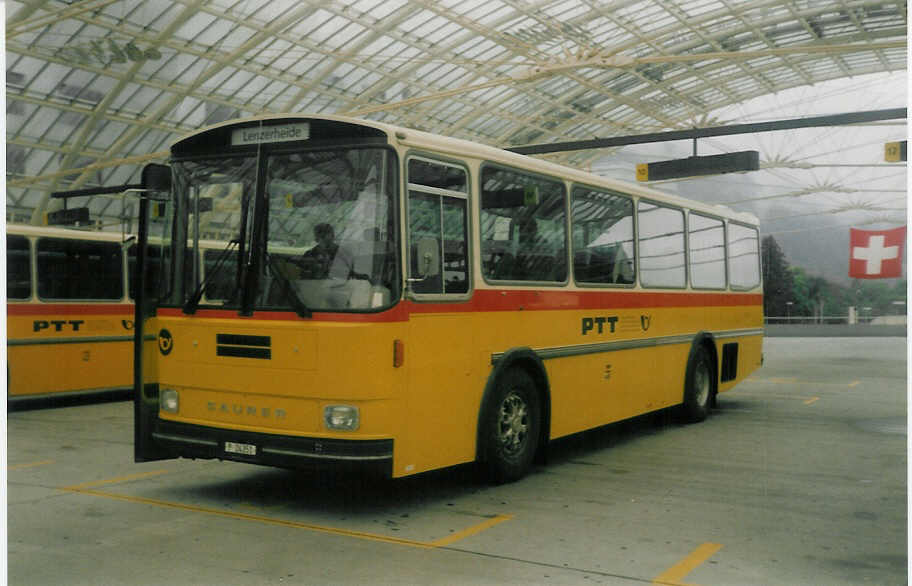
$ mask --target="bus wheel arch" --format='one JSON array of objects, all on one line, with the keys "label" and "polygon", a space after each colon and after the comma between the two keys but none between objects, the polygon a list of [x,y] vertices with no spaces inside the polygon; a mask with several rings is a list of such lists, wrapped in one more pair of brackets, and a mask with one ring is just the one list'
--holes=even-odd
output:
[{"label": "bus wheel arch", "polygon": [[[496,483],[503,483],[517,480],[526,474],[548,440],[550,427],[550,390],[546,372],[541,360],[530,348],[518,348],[507,352],[497,360],[486,384],[478,412],[476,455],[476,460],[488,479]],[[528,415],[529,421],[520,425],[521,433],[528,434],[520,454],[505,453],[504,442],[514,441],[506,421],[519,414]]]},{"label": "bus wheel arch", "polygon": [[713,337],[709,333],[701,332],[693,340],[688,358],[684,382],[683,399],[680,411],[683,419],[687,422],[699,422],[705,420],[715,403],[718,390],[718,359]]}]

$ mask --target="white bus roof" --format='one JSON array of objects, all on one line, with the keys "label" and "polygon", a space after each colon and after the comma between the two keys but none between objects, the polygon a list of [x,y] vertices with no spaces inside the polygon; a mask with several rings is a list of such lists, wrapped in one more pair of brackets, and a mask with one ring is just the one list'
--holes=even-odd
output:
[{"label": "white bus roof", "polygon": [[574,182],[611,189],[637,196],[755,225],[759,223],[757,217],[750,213],[734,211],[726,206],[704,203],[633,183],[605,177],[588,172],[479,143],[374,121],[334,115],[286,114],[268,114],[223,122],[201,129],[174,142],[171,146],[196,135],[223,127],[269,120],[300,120],[313,119],[342,122],[375,128],[386,133],[391,143],[417,149],[440,153],[461,158],[470,158],[523,168],[530,171],[564,178]]}]

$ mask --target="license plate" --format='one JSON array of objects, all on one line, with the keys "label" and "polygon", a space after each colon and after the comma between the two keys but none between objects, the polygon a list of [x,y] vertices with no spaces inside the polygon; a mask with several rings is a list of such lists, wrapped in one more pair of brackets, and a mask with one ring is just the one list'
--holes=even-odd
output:
[{"label": "license plate", "polygon": [[224,448],[225,452],[240,454],[245,455],[255,456],[257,452],[257,447],[251,444],[231,442],[226,441]]}]

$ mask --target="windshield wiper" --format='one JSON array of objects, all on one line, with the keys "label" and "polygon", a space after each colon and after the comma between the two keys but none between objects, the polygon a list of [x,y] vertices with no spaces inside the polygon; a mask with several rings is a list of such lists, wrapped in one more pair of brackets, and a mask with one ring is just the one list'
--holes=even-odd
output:
[{"label": "windshield wiper", "polygon": [[312,312],[300,298],[291,281],[276,265],[272,255],[266,252],[267,265],[271,274],[281,283],[286,296],[290,301],[296,313],[299,317],[306,318],[312,317]]},{"label": "windshield wiper", "polygon": [[195,313],[204,292],[212,277],[219,273],[222,265],[228,257],[233,246],[240,244],[239,239],[232,239],[222,252],[214,266],[212,271],[206,271],[206,275],[202,282],[197,287],[194,292],[185,302],[182,307],[183,314],[191,315]]}]

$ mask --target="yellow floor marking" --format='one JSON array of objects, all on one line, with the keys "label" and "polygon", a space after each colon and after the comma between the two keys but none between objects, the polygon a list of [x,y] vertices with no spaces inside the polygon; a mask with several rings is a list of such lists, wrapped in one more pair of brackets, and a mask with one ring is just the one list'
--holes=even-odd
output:
[{"label": "yellow floor marking", "polygon": [[94,490],[90,487],[112,484],[166,473],[168,471],[162,470],[148,473],[122,477],[101,481],[86,483],[60,488],[65,491],[181,510],[189,511],[242,520],[253,521],[323,533],[426,549],[442,547],[480,532],[513,517],[509,515],[498,515],[476,525],[455,533],[445,538],[430,542],[425,542],[383,535],[337,528],[281,519],[260,515],[222,510],[208,507],[191,505],[175,502]]},{"label": "yellow floor marking", "polygon": [[168,470],[157,470],[148,472],[109,479],[89,482],[62,488],[62,490],[66,490],[75,492],[79,492],[83,489],[94,487],[127,482],[134,480],[152,477],[168,473]]},{"label": "yellow floor marking", "polygon": [[770,378],[766,379],[754,378],[746,379],[746,382],[750,382],[774,384],[805,385],[822,386],[853,387],[861,383],[857,380],[847,384],[845,383],[822,382],[812,381],[801,381],[796,378]]},{"label": "yellow floor marking", "polygon": [[435,547],[443,547],[485,530],[504,521],[510,520],[513,516],[509,515],[497,515],[489,519],[476,525],[450,535],[446,537],[434,541],[429,544]]},{"label": "yellow floor marking", "polygon": [[335,528],[244,513],[228,511],[205,507],[147,498],[72,487],[62,489],[72,492],[121,500],[132,502],[201,513],[236,519],[254,521],[276,525],[332,534],[423,548],[431,548],[435,546],[427,543],[381,535]]},{"label": "yellow floor marking", "polygon": [[653,584],[680,585],[683,583],[680,581],[724,546],[720,544],[714,543],[704,543],[698,547],[686,557],[660,575],[653,579]]},{"label": "yellow floor marking", "polygon": [[821,398],[819,397],[813,397],[809,399],[804,401],[805,406],[806,405],[810,405],[816,402]]},{"label": "yellow floor marking", "polygon": [[10,470],[17,470],[35,467],[52,464],[56,461],[52,460],[44,460],[30,463],[26,463],[14,465],[9,465],[7,469]]}]

